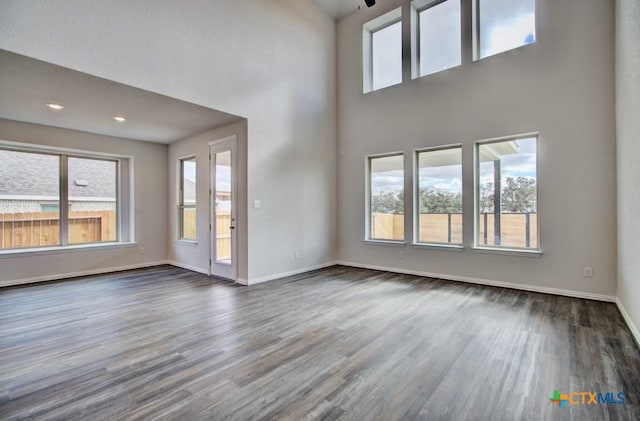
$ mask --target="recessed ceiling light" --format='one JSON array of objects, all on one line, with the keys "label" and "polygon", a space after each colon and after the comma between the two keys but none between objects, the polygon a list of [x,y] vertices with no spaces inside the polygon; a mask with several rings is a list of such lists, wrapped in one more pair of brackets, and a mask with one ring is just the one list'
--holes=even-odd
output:
[{"label": "recessed ceiling light", "polygon": [[46,105],[50,108],[57,111],[61,110],[65,107],[64,106],[56,103],[47,103]]},{"label": "recessed ceiling light", "polygon": [[114,116],[113,119],[118,122],[121,123],[127,120],[125,119],[127,118],[120,116]]}]

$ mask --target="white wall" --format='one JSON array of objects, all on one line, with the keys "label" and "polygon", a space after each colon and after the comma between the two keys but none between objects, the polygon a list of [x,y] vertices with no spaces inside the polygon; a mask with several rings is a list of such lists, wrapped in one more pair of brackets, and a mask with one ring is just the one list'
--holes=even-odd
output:
[{"label": "white wall", "polygon": [[[309,0],[162,1],[144,0],[133,2],[126,0],[67,1],[63,2],[4,0],[0,6],[0,48],[113,80],[245,117],[248,121],[248,201],[262,200],[262,209],[248,209],[248,278],[255,279],[333,261],[336,241],[336,174],[335,23]],[[295,250],[301,251],[301,260],[294,260]]]},{"label": "white wall", "polygon": [[[133,157],[134,177],[135,246],[101,249],[66,250],[17,256],[0,255],[0,286],[31,279],[53,279],[62,275],[99,271],[107,269],[150,264],[165,261],[167,254],[167,237],[166,233],[167,209],[167,146],[125,139],[0,119],[0,140],[19,142],[61,148]],[[140,247],[144,247],[144,254],[140,254]]]},{"label": "white wall", "polygon": [[640,120],[638,116],[640,111],[640,50],[638,43],[640,36],[640,3],[636,0],[617,0],[616,5],[616,107],[617,141],[618,209],[618,297],[635,327],[636,338],[640,342],[640,258],[640,165]]},{"label": "white wall", "polygon": [[[246,174],[247,150],[247,125],[245,120],[225,126],[170,144],[168,164],[169,184],[168,194],[169,202],[169,242],[168,251],[169,261],[184,267],[202,272],[208,273],[210,246],[209,230],[210,216],[209,192],[210,182],[209,142],[235,135],[237,144],[237,167],[238,178],[236,182],[238,199],[236,218],[238,249],[237,257],[238,277],[243,280],[248,280],[247,245],[247,210],[246,198],[247,180],[242,174]],[[196,244],[178,240],[178,213],[179,163],[179,159],[194,155],[196,159]]]},{"label": "white wall", "polygon": [[[403,9],[404,39],[409,40],[408,0],[381,0],[374,8],[362,10],[338,22],[339,196],[339,256],[345,262],[441,274],[457,278],[466,277],[610,296],[616,293],[616,205],[614,89],[614,3],[598,0],[537,0],[537,43],[475,62],[470,61],[467,53],[463,66],[415,80],[407,80],[410,74],[409,61],[405,59],[404,84],[362,95],[362,24],[400,5]],[[473,239],[473,143],[477,140],[534,131],[539,131],[539,178],[542,258],[482,254],[469,250],[454,252],[364,244],[365,155],[402,150],[407,156],[405,166],[410,163],[412,149],[461,142],[463,146],[464,174],[464,236],[467,247]],[[583,266],[593,266],[594,278],[583,278]],[[410,178],[404,191],[410,191]]]}]

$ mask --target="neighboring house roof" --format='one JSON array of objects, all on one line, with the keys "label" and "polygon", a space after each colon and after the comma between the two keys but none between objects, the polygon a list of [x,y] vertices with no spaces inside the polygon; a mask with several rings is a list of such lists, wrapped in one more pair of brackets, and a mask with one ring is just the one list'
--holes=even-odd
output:
[{"label": "neighboring house roof", "polygon": [[186,178],[184,180],[184,200],[185,204],[194,203],[195,203],[196,199],[196,183]]},{"label": "neighboring house roof", "polygon": [[[19,196],[42,197],[58,196],[59,188],[58,157],[54,155],[28,153],[0,150],[0,199],[4,196]],[[116,194],[116,185],[114,178],[116,166],[114,162],[69,157],[69,197],[114,198]]]}]

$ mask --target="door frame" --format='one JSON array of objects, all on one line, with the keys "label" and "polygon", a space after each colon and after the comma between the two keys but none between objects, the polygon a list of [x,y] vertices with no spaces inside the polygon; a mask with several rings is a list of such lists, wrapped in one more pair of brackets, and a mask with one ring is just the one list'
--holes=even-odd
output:
[{"label": "door frame", "polygon": [[[237,135],[233,134],[208,142],[209,154],[209,227],[208,233],[209,243],[209,259],[208,272],[209,276],[215,276],[231,280],[237,283],[238,275],[238,247],[237,234],[238,230],[237,223],[238,220],[237,215],[238,168],[237,147]],[[215,208],[215,187],[214,183],[215,167],[212,157],[212,148],[228,145],[231,152],[231,192],[232,196],[231,205],[231,222],[235,228],[231,230],[231,254],[232,260],[229,273],[224,276],[212,273],[215,261],[216,244],[214,244]]]}]

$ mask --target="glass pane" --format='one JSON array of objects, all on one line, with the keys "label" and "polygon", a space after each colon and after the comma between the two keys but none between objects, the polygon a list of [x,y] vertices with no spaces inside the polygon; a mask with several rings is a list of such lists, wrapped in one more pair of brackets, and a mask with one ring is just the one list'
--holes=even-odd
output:
[{"label": "glass pane", "polygon": [[400,83],[402,82],[402,28],[401,21],[391,25],[372,33],[372,88],[375,90]]},{"label": "glass pane", "polygon": [[460,0],[450,0],[419,12],[420,52],[420,72],[421,76],[441,71],[461,64],[461,29]]},{"label": "glass pane", "polygon": [[215,188],[216,250],[216,262],[232,264],[231,243],[232,239],[230,226],[233,226],[232,214],[231,163],[231,151],[220,152],[215,154]]},{"label": "glass pane", "polygon": [[181,171],[182,177],[181,184],[182,192],[181,239],[196,241],[196,163],[195,158],[190,158],[192,159],[181,160]]},{"label": "glass pane", "polygon": [[535,0],[478,0],[479,14],[480,58],[482,58],[532,43],[536,42],[535,19]]},{"label": "glass pane", "polygon": [[418,242],[462,244],[462,151],[460,147],[450,149],[422,152],[418,153],[418,196],[417,201],[419,209]]},{"label": "glass pane", "polygon": [[370,238],[381,240],[404,240],[404,183],[403,154],[379,158],[370,158],[370,210],[371,214],[370,227]]},{"label": "glass pane", "polygon": [[59,157],[51,155],[0,150],[0,249],[48,246],[60,245],[59,226]]},{"label": "glass pane", "polygon": [[183,193],[183,205],[187,205],[187,206],[196,204],[196,164],[195,159],[191,159],[187,160],[182,160],[182,173],[183,177],[182,181]]},{"label": "glass pane", "polygon": [[69,244],[108,242],[117,240],[116,192],[117,178],[117,162],[113,161],[69,157],[68,162],[68,187],[69,191],[68,234],[68,240]]},{"label": "glass pane", "polygon": [[537,228],[537,198],[536,145],[537,139],[533,137],[479,145],[478,152],[480,174],[478,198],[479,198],[478,233],[478,244],[484,246],[498,246],[510,248],[538,249]]},{"label": "glass pane", "polygon": [[182,222],[182,239],[192,240],[195,241],[196,239],[196,211],[195,207],[183,207],[182,210],[181,220]]}]

